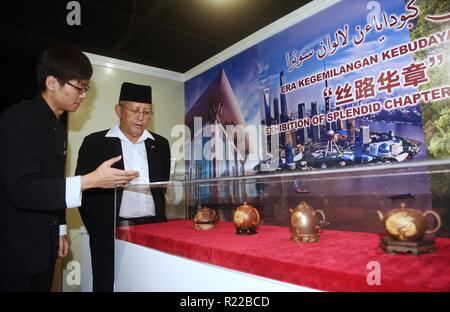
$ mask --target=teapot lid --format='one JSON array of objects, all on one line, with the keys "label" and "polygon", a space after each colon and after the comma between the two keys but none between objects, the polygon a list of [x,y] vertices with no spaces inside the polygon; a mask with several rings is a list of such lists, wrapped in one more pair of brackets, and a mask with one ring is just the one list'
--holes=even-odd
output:
[{"label": "teapot lid", "polygon": [[205,206],[200,209],[199,209],[194,218],[194,222],[198,224],[213,223],[215,222],[215,216],[216,218],[215,212],[214,210]]},{"label": "teapot lid", "polygon": [[403,201],[402,203],[401,201],[400,206],[399,208],[395,208],[396,210],[401,209],[410,209],[408,208],[407,208],[405,203]]},{"label": "teapot lid", "polygon": [[251,205],[246,203],[248,202],[244,201],[243,204],[238,207],[239,208],[244,208],[246,207],[255,208]]},{"label": "teapot lid", "polygon": [[312,209],[312,205],[311,207],[306,201],[301,201],[296,207],[296,208],[303,209]]}]

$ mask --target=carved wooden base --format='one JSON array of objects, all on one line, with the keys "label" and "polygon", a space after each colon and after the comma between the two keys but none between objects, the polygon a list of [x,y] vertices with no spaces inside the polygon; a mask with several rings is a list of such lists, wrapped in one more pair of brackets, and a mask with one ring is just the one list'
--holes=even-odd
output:
[{"label": "carved wooden base", "polygon": [[215,227],[215,223],[194,223],[194,225],[195,229],[200,230],[209,230]]},{"label": "carved wooden base", "polygon": [[236,234],[239,235],[250,235],[257,234],[256,227],[254,226],[252,227],[246,228],[242,228],[236,227]]},{"label": "carved wooden base", "polygon": [[402,241],[393,239],[387,236],[383,236],[380,240],[380,248],[384,250],[385,252],[390,253],[410,253],[413,255],[417,256],[424,253],[431,253],[436,251],[436,248],[434,239],[423,239],[415,241]]},{"label": "carved wooden base", "polygon": [[309,235],[292,234],[291,239],[292,240],[296,242],[308,243],[311,242],[318,242],[320,239],[319,234],[307,234]]}]

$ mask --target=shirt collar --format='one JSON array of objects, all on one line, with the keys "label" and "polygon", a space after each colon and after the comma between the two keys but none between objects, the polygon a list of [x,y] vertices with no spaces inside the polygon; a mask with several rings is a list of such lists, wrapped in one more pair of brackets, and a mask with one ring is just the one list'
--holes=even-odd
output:
[{"label": "shirt collar", "polygon": [[48,103],[44,99],[41,94],[40,94],[36,96],[36,101],[38,102],[38,106],[37,104],[36,107],[41,115],[48,120],[53,124],[58,125],[59,123],[63,118],[64,114],[59,117],[61,118],[58,119]]},{"label": "shirt collar", "polygon": [[[106,133],[105,137],[116,137],[123,141],[133,144],[129,140],[123,133],[120,128],[120,124],[118,123],[113,127]],[[144,130],[144,131],[141,136],[135,144],[145,141],[146,139],[150,139],[155,140],[151,133],[147,130]]]}]

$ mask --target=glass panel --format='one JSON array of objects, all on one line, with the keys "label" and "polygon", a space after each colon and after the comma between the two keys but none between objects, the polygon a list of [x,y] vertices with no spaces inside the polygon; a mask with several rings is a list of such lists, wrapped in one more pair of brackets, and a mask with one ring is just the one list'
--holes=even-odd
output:
[{"label": "glass panel", "polygon": [[[128,217],[137,217],[151,213],[156,210],[151,194],[156,193],[167,201],[163,205],[170,206],[176,197],[178,214],[192,220],[198,208],[206,206],[217,210],[223,221],[232,221],[233,209],[246,202],[261,210],[261,223],[284,226],[289,226],[290,210],[303,200],[315,208],[327,212],[330,229],[357,231],[377,232],[381,230],[376,211],[397,208],[402,203],[411,208],[422,210],[433,209],[442,214],[444,223],[437,235],[450,236],[450,230],[448,224],[448,203],[450,199],[450,159],[438,160],[377,166],[369,166],[274,174],[259,175],[243,177],[228,177],[212,178],[213,161],[197,160],[197,179],[189,181],[171,181],[129,186],[116,189],[116,211],[118,220]],[[168,192],[171,198],[167,203]]]},{"label": "glass panel", "polygon": [[[221,176],[217,178],[211,178],[212,161],[198,160],[197,173],[198,180],[184,181],[171,181],[152,183],[145,185],[132,185],[116,189],[115,203],[116,219],[116,244],[121,241],[123,246],[116,251],[116,272],[126,272],[130,268],[124,269],[122,260],[127,258],[123,243],[131,243],[150,250],[157,249],[160,243],[164,245],[163,252],[171,253],[178,248],[175,243],[184,240],[176,234],[181,231],[205,243],[214,232],[196,232],[199,227],[215,228],[228,231],[231,240],[240,229],[234,225],[236,209],[242,205],[249,204],[258,210],[261,227],[272,226],[283,227],[286,241],[291,239],[291,209],[295,209],[300,203],[305,202],[313,208],[324,212],[326,220],[321,236],[329,230],[351,232],[386,233],[378,214],[384,215],[391,210],[403,206],[423,212],[430,209],[440,216],[442,225],[439,231],[425,237],[450,237],[450,159],[391,164],[358,166],[334,169],[311,170],[273,174],[262,174],[251,176]],[[210,208],[216,216],[206,223],[198,222],[198,215],[208,219],[208,214],[198,213],[204,207]],[[437,224],[436,218],[427,216],[427,229],[433,229]],[[174,210],[167,222],[158,216],[164,215],[164,210]],[[159,242],[153,235],[154,231],[164,235]],[[269,235],[266,232],[257,230],[257,236]],[[189,258],[192,250],[180,253]],[[351,258],[352,252],[360,254],[360,250],[348,251]],[[165,223],[169,226],[170,230],[165,230]],[[378,242],[372,248],[379,249]],[[177,223],[177,228],[169,225]]]}]

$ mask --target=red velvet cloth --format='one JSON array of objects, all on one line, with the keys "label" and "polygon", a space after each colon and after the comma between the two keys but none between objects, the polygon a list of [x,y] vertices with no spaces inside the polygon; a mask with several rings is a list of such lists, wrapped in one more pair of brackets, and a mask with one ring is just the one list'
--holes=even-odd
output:
[{"label": "red velvet cloth", "polygon": [[[320,234],[320,243],[297,243],[290,240],[290,227],[262,225],[258,226],[258,234],[249,236],[235,235],[233,223],[221,222],[213,229],[208,231],[195,230],[192,221],[184,220],[176,220],[165,223],[151,224],[117,229],[118,238],[136,244],[153,248],[167,253],[281,281],[327,291],[450,291],[450,238],[436,238],[437,252],[416,256],[401,254],[386,254],[379,247],[380,235],[372,233],[352,232],[325,230]],[[381,266],[381,285],[368,286],[366,277],[369,272],[367,265],[369,261],[378,261]]]}]

